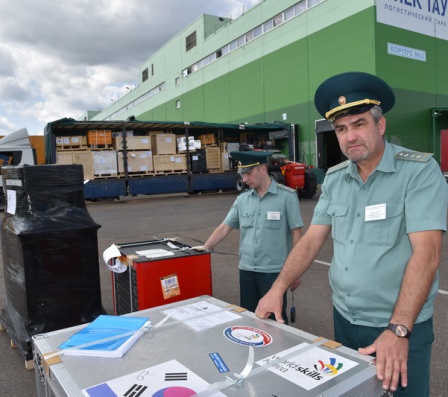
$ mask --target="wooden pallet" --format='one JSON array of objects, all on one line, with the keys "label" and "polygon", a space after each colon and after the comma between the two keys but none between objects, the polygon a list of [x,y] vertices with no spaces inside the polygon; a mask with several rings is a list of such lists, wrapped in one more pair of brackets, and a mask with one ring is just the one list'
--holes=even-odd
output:
[{"label": "wooden pallet", "polygon": [[57,153],[59,151],[63,152],[64,151],[87,151],[89,150],[89,146],[82,146],[76,145],[78,146],[65,145],[61,145],[63,146],[57,146],[56,149]]},{"label": "wooden pallet", "polygon": [[[133,172],[128,172],[127,176],[131,178],[135,178],[152,176],[156,175],[154,171],[131,171]],[[117,174],[119,178],[123,178],[126,176],[124,172],[121,172]]]},{"label": "wooden pallet", "polygon": [[115,173],[113,174],[102,174],[98,175],[96,174],[94,175],[94,179],[108,179],[115,178],[119,177],[119,175]]},{"label": "wooden pallet", "polygon": [[98,144],[96,145],[89,145],[89,148],[92,150],[98,151],[107,150],[114,150],[113,145],[114,144]]},{"label": "wooden pallet", "polygon": [[[24,361],[25,365],[25,369],[30,370],[34,370],[34,361],[32,360],[26,360]],[[15,343],[11,338],[10,340],[10,344],[11,348],[16,349],[17,349],[17,347]],[[5,332],[6,330],[6,329],[1,322],[0,325],[0,332]]]},{"label": "wooden pallet", "polygon": [[154,176],[159,176],[174,175],[178,175],[185,174],[189,171],[185,170],[171,170],[169,171],[154,171]]},{"label": "wooden pallet", "polygon": [[217,144],[215,143],[211,144],[201,144],[202,148],[201,146],[201,149],[216,147],[217,147]]}]

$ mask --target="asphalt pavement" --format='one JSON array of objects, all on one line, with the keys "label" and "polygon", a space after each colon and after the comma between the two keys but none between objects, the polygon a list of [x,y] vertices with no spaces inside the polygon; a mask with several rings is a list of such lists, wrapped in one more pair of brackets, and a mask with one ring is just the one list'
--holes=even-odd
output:
[{"label": "asphalt pavement", "polygon": [[[98,231],[102,305],[108,314],[113,314],[112,289],[110,272],[101,259],[105,249],[114,243],[124,243],[151,240],[155,238],[177,238],[186,244],[195,246],[203,243],[222,220],[236,197],[236,193],[217,193],[213,194],[154,196],[138,196],[112,202],[87,203],[87,208],[94,221],[102,226]],[[296,322],[290,325],[318,336],[332,339],[332,316],[331,295],[328,279],[328,268],[332,254],[331,238],[330,238],[302,280],[302,286],[295,292]],[[448,271],[447,267],[448,253],[447,237],[445,234],[440,271],[440,289],[436,299],[434,319],[436,338],[433,346],[431,392],[431,397],[446,397],[448,388],[448,334],[445,329],[448,322]],[[25,360],[17,349],[12,348],[7,332],[0,332],[0,395],[11,397],[37,397],[34,371],[25,369]],[[229,303],[239,304],[238,271],[238,246],[239,232],[233,231],[226,240],[216,247],[212,254],[213,296]],[[318,197],[300,200],[301,210],[305,225],[309,225],[314,207],[317,202]],[[0,309],[6,305],[5,286],[2,256],[0,254]],[[289,302],[292,294],[288,294]]]}]

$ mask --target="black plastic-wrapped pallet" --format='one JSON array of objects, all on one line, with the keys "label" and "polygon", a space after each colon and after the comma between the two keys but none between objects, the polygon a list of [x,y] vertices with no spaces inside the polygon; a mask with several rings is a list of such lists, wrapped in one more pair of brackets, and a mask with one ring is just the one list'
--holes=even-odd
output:
[{"label": "black plastic-wrapped pallet", "polygon": [[86,208],[83,192],[83,171],[80,165],[27,165],[19,167],[2,167],[3,185],[6,198],[6,207],[1,229],[1,234],[6,297],[6,305],[2,310],[0,320],[11,338],[28,361],[33,356],[30,348],[31,337],[35,334],[52,331],[93,321],[100,314],[104,312],[102,308],[99,269],[97,232],[100,226],[94,222]]}]

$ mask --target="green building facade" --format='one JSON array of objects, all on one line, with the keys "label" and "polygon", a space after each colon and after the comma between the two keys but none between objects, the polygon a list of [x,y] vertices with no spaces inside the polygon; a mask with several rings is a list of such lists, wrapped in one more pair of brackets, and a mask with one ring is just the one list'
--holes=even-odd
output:
[{"label": "green building facade", "polygon": [[[389,141],[420,151],[433,153],[438,162],[444,154],[440,144],[442,130],[448,129],[448,17],[446,0],[300,0],[264,0],[236,19],[207,15],[202,15],[167,43],[141,66],[138,86],[103,111],[89,116],[90,120],[124,120],[132,115],[143,121],[201,121],[221,123],[258,123],[279,121],[295,125],[301,160],[311,165],[327,168],[340,159],[324,160],[318,158],[337,144],[328,128],[318,133],[328,134],[328,139],[316,139],[316,122],[322,118],[314,107],[314,93],[320,82],[335,74],[350,71],[362,71],[374,74],[388,82],[395,91],[397,99],[396,106],[388,113],[386,137]],[[323,142],[323,148],[315,143]]]}]

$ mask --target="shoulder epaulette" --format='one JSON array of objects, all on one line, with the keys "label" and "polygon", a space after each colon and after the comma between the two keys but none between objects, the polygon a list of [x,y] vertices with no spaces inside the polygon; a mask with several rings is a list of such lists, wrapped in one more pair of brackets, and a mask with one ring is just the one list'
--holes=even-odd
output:
[{"label": "shoulder epaulette", "polygon": [[351,160],[347,160],[343,162],[336,165],[332,167],[327,170],[326,174],[329,174],[339,170],[345,168],[349,165],[350,161]]},{"label": "shoulder epaulette", "polygon": [[400,160],[404,160],[422,162],[427,162],[434,155],[431,153],[426,153],[411,151],[402,151],[398,153],[394,156],[394,158]]},{"label": "shoulder epaulette", "polygon": [[285,185],[278,183],[278,188],[291,192],[295,193],[296,191],[296,190]]}]

